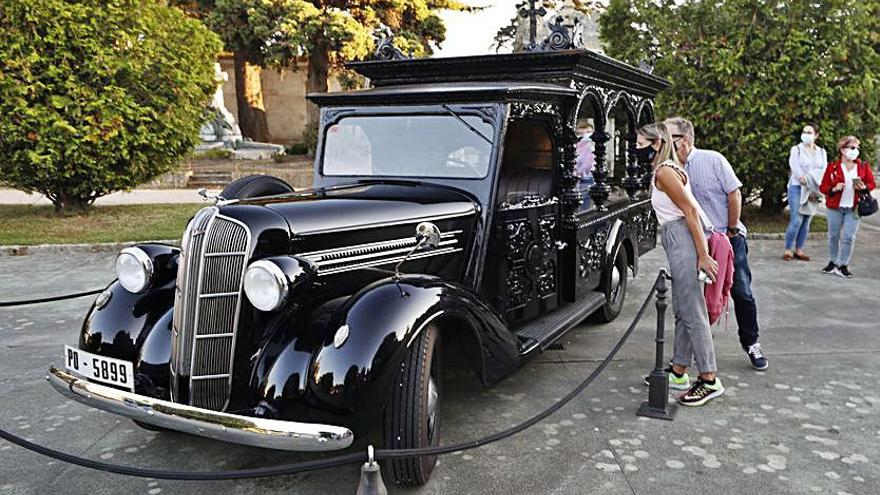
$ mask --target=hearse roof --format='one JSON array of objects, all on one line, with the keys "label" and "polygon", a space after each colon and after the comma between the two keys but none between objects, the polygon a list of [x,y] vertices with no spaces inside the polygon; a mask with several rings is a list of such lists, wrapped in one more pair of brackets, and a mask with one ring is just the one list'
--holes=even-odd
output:
[{"label": "hearse roof", "polygon": [[367,89],[326,93],[312,93],[306,97],[320,106],[332,106],[358,104],[394,104],[407,103],[418,104],[491,101],[501,101],[513,99],[556,99],[564,97],[574,97],[578,94],[576,90],[555,84],[543,83],[532,83],[521,81],[496,81],[492,82],[442,82],[431,84],[406,84],[376,87]]},{"label": "hearse roof", "polygon": [[551,83],[570,87],[576,82],[592,84],[610,89],[626,90],[644,96],[652,96],[669,86],[668,82],[647,72],[588,49],[571,49],[551,51],[529,51],[513,53],[441,58],[407,59],[384,61],[379,60],[350,63],[348,67],[371,79],[372,84],[376,86],[407,83],[421,83],[482,80],[516,80]]}]

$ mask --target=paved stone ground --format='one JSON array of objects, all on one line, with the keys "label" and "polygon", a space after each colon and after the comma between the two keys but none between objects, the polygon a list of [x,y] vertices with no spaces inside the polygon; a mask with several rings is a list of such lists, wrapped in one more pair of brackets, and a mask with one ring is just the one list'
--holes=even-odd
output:
[{"label": "paved stone ground", "polygon": [[[595,384],[554,416],[520,435],[484,448],[442,457],[430,483],[420,490],[393,493],[555,494],[711,492],[729,494],[778,493],[874,494],[880,490],[880,369],[877,303],[880,290],[879,231],[866,228],[860,235],[852,267],[858,278],[847,280],[820,275],[822,261],[782,263],[780,241],[753,241],[750,247],[763,332],[761,337],[772,366],[766,373],[752,371],[737,343],[734,322],[715,331],[721,376],[728,393],[705,408],[679,410],[674,423],[640,418],[633,414],[647,393],[640,380],[653,364],[653,312]],[[64,400],[43,379],[48,363],[60,361],[62,344],[75,343],[88,300],[77,300],[0,311],[0,427],[52,447],[94,459],[153,468],[204,470],[247,468],[308,459],[314,457],[223,444],[182,434],[145,432],[126,420]],[[502,429],[529,417],[569,391],[597,364],[626,327],[664,258],[659,248],[642,258],[643,274],[633,282],[622,318],[609,325],[586,324],[564,337],[565,350],[547,352],[492,389],[482,389],[461,369],[448,369],[444,410],[444,442],[461,441]],[[354,494],[359,470],[354,466],[299,476],[249,481],[179,482],[122,477],[67,466],[0,441],[0,493],[90,493],[263,493]],[[111,277],[112,253],[0,257],[0,300],[69,292],[104,285]],[[823,242],[812,243],[814,256],[826,252]]]}]

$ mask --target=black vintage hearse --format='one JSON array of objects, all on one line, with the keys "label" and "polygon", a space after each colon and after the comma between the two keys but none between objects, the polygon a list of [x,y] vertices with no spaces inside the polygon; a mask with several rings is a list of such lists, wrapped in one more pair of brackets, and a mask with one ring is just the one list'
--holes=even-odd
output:
[{"label": "black vintage hearse", "polygon": [[[317,451],[349,448],[354,439],[381,434],[386,448],[426,447],[440,442],[441,349],[467,355],[482,383],[489,385],[505,377],[590,315],[607,322],[617,317],[626,294],[628,271],[637,272],[639,255],[655,246],[656,226],[645,190],[650,173],[634,159],[636,126],[652,120],[652,98],[667,84],[657,77],[587,50],[569,49],[459,58],[367,61],[350,65],[371,81],[372,89],[309,96],[321,109],[321,129],[312,190],[295,191],[275,177],[255,176],[237,180],[189,222],[179,246],[144,244],[122,250],[116,261],[117,277],[89,309],[78,345],[65,349],[65,367],[51,367],[48,380],[62,393],[82,403],[128,417],[147,428],[172,429],[226,441],[274,449]],[[430,477],[434,458],[391,461],[389,474],[399,485],[419,485]],[[577,135],[588,124],[594,128],[591,137]]]}]

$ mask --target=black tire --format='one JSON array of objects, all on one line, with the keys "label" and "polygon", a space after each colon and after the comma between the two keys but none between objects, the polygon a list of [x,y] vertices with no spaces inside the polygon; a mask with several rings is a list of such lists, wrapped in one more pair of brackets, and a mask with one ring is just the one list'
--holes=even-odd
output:
[{"label": "black tire", "polygon": [[132,420],[136,425],[143,429],[154,432],[164,432],[173,431],[168,429],[139,421],[135,420]]},{"label": "black tire", "polygon": [[[386,448],[393,449],[423,448],[438,445],[440,437],[440,412],[442,401],[442,389],[440,351],[440,333],[438,327],[428,326],[415,341],[395,378],[391,401],[385,410],[384,439]],[[437,456],[386,460],[385,465],[385,472],[389,474],[392,481],[399,487],[414,487],[423,485],[428,481],[436,464]],[[432,392],[436,394],[433,399],[433,405],[429,407],[429,399]],[[433,391],[430,389],[433,381]]]},{"label": "black tire", "polygon": [[[626,294],[628,282],[628,256],[625,247],[621,245],[618,248],[614,263],[611,268],[612,272],[608,275],[608,280],[603,288],[606,301],[602,308],[597,312],[595,316],[598,321],[605,323],[610,322],[617,318],[621,311],[623,306]],[[614,282],[615,274],[615,270],[617,272],[618,282]]]},{"label": "black tire", "polygon": [[293,192],[293,188],[284,181],[275,177],[266,175],[253,175],[236,179],[224,188],[220,195],[223,199],[247,199],[268,196]]}]

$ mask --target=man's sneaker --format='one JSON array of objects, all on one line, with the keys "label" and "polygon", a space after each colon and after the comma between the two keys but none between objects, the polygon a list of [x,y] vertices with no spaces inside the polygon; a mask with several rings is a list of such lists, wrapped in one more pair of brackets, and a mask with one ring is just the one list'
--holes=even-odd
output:
[{"label": "man's sneaker", "polygon": [[700,377],[687,392],[678,398],[679,403],[685,406],[695,407],[703,405],[709,401],[723,395],[724,391],[720,378],[716,376],[713,384],[710,384]]},{"label": "man's sneaker", "polygon": [[762,349],[760,343],[754,343],[746,349],[746,352],[754,369],[759,370],[766,370],[769,365],[768,361],[763,354]]},{"label": "man's sneaker", "polygon": [[[672,371],[672,367],[669,367],[664,370],[668,376],[669,388],[675,390],[687,390],[690,385],[689,377],[686,371],[681,377],[677,377]],[[650,374],[644,378],[644,384],[649,387],[650,384]]]},{"label": "man's sneaker", "polygon": [[842,277],[847,278],[853,278],[853,274],[849,271],[847,265],[841,265],[838,269],[836,274]]},{"label": "man's sneaker", "polygon": [[826,266],[826,267],[822,269],[822,273],[825,274],[829,275],[831,274],[835,274],[837,268],[835,263],[833,262],[829,262]]}]

